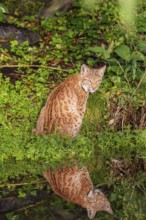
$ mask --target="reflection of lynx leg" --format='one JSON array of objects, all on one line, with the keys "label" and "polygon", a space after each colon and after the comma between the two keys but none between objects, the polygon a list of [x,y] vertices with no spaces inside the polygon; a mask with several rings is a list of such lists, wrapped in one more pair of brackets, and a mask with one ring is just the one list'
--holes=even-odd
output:
[{"label": "reflection of lynx leg", "polygon": [[36,128],[35,127],[32,131],[33,134],[44,134],[45,133],[44,129],[45,125],[45,118],[46,112],[45,111],[45,107],[43,107],[40,113],[37,123]]}]

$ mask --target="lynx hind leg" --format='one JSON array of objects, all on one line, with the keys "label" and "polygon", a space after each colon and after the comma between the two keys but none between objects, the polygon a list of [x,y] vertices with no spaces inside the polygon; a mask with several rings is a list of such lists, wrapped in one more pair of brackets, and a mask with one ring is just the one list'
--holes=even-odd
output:
[{"label": "lynx hind leg", "polygon": [[32,131],[33,134],[44,134],[45,119],[45,113],[46,115],[45,109],[45,105],[41,110],[39,117],[37,121],[36,129],[35,127]]}]

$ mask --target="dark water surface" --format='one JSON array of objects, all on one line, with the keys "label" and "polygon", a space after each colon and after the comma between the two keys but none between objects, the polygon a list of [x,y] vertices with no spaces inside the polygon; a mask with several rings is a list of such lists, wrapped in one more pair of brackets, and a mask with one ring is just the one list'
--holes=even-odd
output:
[{"label": "dark water surface", "polygon": [[[49,207],[41,206],[42,205],[38,206],[38,205],[35,207],[31,207],[27,208],[17,211],[11,212],[6,214],[0,215],[0,220],[84,220],[89,219],[87,215],[86,210],[80,210],[80,208],[79,207],[72,209],[64,209],[58,206],[55,207],[50,209]],[[94,220],[105,219],[117,219],[105,213],[97,213],[95,218],[94,219]]]}]

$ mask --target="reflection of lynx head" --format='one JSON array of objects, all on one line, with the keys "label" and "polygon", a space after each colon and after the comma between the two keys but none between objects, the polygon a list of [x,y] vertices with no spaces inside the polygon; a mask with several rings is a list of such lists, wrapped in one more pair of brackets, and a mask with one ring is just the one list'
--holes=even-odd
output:
[{"label": "reflection of lynx head", "polygon": [[94,191],[90,191],[88,195],[87,196],[87,208],[88,216],[90,219],[94,218],[94,215],[95,217],[97,211],[105,211],[109,213],[109,214],[113,214],[113,212],[111,208],[110,204],[106,197],[100,190],[96,189]]},{"label": "reflection of lynx head", "polygon": [[84,63],[81,67],[80,75],[81,83],[82,88],[86,91],[84,92],[93,93],[99,88],[99,87],[102,81],[103,76],[106,69],[106,66],[104,66],[98,69],[92,69],[88,68]]}]

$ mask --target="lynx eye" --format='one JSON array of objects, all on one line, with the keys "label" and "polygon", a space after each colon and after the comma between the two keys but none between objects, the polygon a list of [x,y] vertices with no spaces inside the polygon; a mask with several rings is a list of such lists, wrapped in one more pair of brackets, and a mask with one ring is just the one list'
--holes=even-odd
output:
[{"label": "lynx eye", "polygon": [[91,84],[92,82],[93,81],[88,78],[87,78],[83,81],[87,81],[86,82]]}]

